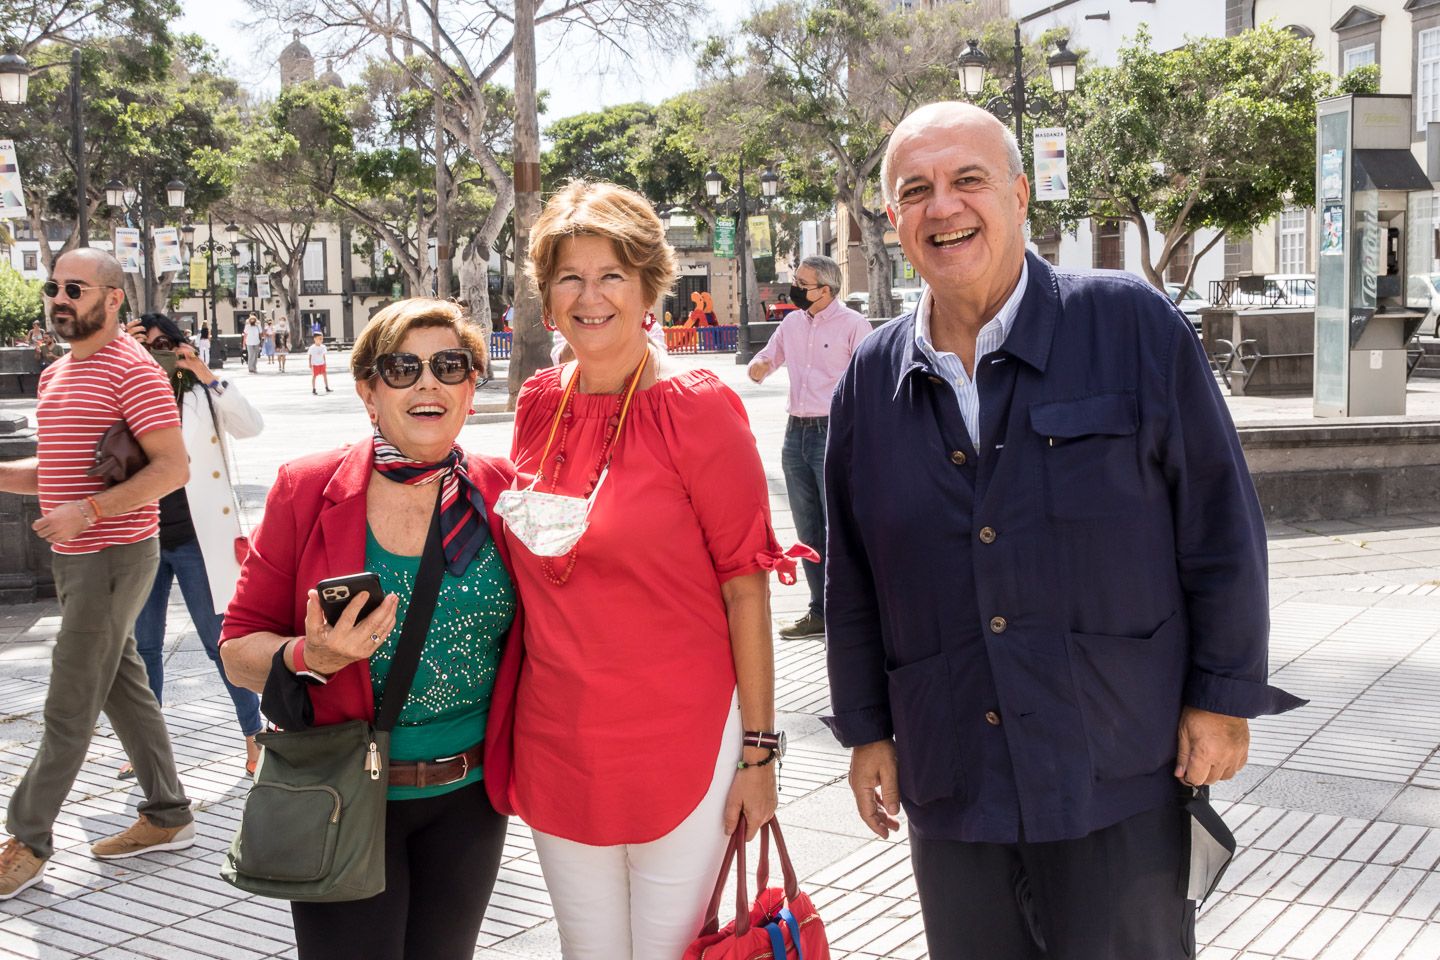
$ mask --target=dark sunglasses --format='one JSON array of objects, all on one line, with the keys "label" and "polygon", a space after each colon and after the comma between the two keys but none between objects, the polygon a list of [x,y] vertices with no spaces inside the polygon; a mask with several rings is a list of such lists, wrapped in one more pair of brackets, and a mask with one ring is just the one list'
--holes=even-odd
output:
[{"label": "dark sunglasses", "polygon": [[[116,289],[109,285],[86,285],[72,280],[63,284],[63,288],[68,298],[72,300],[79,300],[83,295],[85,291],[99,289]],[[52,298],[56,297],[61,289],[62,285],[52,280],[47,280],[42,286],[42,291],[45,297]]]},{"label": "dark sunglasses", "polygon": [[383,354],[375,359],[373,375],[378,375],[388,386],[398,389],[410,387],[418,381],[423,367],[428,366],[433,376],[442,384],[453,385],[463,382],[475,367],[471,353],[467,350],[455,348],[437,351],[425,360],[412,353],[400,352]]},{"label": "dark sunglasses", "polygon": [[177,344],[166,336],[162,335],[148,342],[148,347],[153,351],[175,351]]}]

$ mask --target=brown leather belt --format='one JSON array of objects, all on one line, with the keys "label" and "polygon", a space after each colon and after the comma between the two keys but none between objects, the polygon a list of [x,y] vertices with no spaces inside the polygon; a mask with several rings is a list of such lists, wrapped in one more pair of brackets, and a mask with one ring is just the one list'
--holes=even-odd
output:
[{"label": "brown leather belt", "polygon": [[483,757],[483,742],[460,754],[427,761],[393,761],[390,765],[388,781],[390,786],[423,787],[441,786],[463,780],[471,770],[480,768]]}]

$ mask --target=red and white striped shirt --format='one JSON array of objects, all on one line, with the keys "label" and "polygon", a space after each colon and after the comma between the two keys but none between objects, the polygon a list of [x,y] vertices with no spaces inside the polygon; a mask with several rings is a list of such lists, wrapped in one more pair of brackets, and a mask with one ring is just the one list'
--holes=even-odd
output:
[{"label": "red and white striped shirt", "polygon": [[[121,334],[93,355],[78,361],[69,353],[42,372],[38,390],[37,425],[38,490],[42,514],[65,504],[104,491],[104,481],[84,474],[94,465],[95,449],[102,434],[117,421],[124,420],[137,438],[157,429],[180,426],[177,403],[163,370],[132,337]],[[139,542],[158,535],[158,507],[154,501],[133,512],[101,519],[72,540],[51,547],[58,554],[93,554],[108,547]]]}]

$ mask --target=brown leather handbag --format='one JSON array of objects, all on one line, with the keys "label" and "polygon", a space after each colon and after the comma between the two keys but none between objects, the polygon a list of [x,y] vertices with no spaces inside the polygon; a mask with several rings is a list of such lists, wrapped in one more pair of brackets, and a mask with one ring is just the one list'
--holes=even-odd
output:
[{"label": "brown leather handbag", "polygon": [[86,471],[86,476],[101,478],[108,488],[123,482],[148,465],[148,457],[124,421],[120,420],[111,425],[102,435],[96,445],[94,466]]}]

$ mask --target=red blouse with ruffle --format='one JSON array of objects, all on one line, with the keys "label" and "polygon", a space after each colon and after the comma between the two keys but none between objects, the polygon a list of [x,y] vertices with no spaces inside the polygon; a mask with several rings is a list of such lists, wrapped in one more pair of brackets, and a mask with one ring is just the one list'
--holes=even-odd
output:
[{"label": "red blouse with ruffle", "polygon": [[[552,581],[566,570],[567,558],[552,558],[549,571],[507,530],[515,579],[525,606],[525,658],[516,699],[514,801],[518,815],[543,832],[591,845],[649,842],[670,832],[696,807],[710,783],[736,679],[721,584],[736,576],[772,569],[793,583],[794,560],[781,553],[771,526],[766,479],[742,403],[712,372],[696,369],[636,392],[568,580],[559,586]],[[597,470],[608,421],[618,412],[619,396],[574,394],[560,465],[553,447],[539,489],[584,497]],[[513,454],[523,486],[534,477],[562,393],[559,367],[533,376],[519,395]]]}]

